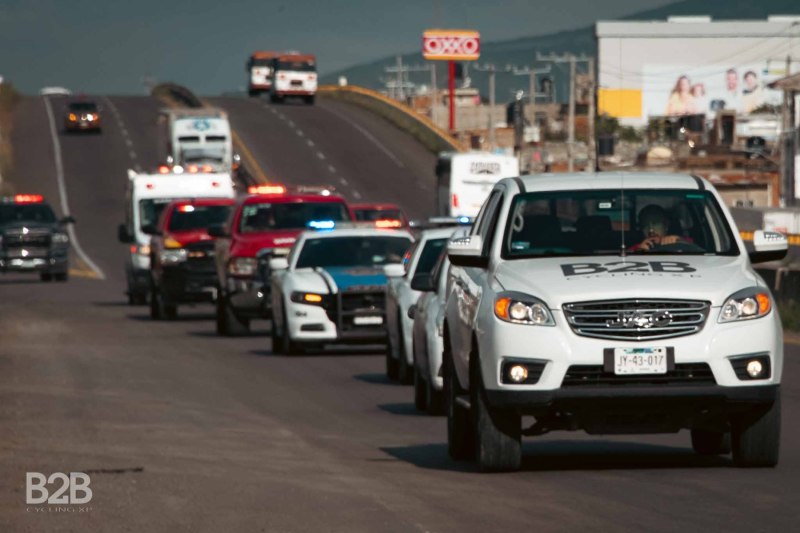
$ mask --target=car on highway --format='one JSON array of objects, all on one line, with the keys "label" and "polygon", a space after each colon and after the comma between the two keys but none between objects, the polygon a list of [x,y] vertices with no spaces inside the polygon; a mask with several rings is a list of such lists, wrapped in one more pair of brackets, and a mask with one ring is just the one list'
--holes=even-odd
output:
[{"label": "car on highway", "polygon": [[442,369],[442,359],[443,347],[442,336],[447,288],[447,274],[450,264],[444,252],[440,257],[431,273],[415,276],[411,283],[412,289],[421,293],[416,303],[409,308],[408,315],[413,321],[412,336],[414,399],[415,407],[420,411],[435,415],[443,414],[444,408]]},{"label": "car on highway", "polygon": [[249,187],[249,194],[239,200],[226,224],[210,228],[210,234],[217,238],[215,257],[219,291],[217,302],[217,334],[230,336],[241,335],[249,331],[250,321],[254,319],[267,319],[271,318],[270,277],[269,259],[274,255],[287,255],[301,232],[314,225],[324,225],[352,221],[352,214],[344,198],[325,188],[307,187],[287,187],[283,185],[274,184]]},{"label": "car on highway", "polygon": [[318,85],[316,56],[309,54],[303,54],[296,52],[283,52],[272,60],[273,70],[273,79],[270,91],[271,101],[276,102],[283,102],[286,97],[292,97],[301,98],[306,104],[313,105],[315,100]]},{"label": "car on highway", "polygon": [[396,228],[407,228],[409,225],[409,220],[401,208],[395,204],[385,203],[361,203],[357,204],[351,204],[351,208],[357,221],[362,222],[370,222],[374,223],[375,227],[383,229]]},{"label": "car on highway", "polygon": [[386,375],[393,380],[399,380],[406,385],[413,382],[412,335],[413,321],[408,315],[408,310],[419,298],[420,292],[411,288],[411,283],[415,276],[429,275],[446,247],[447,242],[454,232],[452,227],[428,229],[420,232],[416,241],[403,260],[404,268],[395,270],[394,266],[387,268],[387,274],[390,278],[387,290],[386,312],[388,339],[386,354]]},{"label": "car on highway", "polygon": [[40,194],[18,194],[13,196],[0,197],[0,272],[38,273],[42,281],[67,281],[69,276],[68,256],[70,241],[65,225],[75,222],[73,217],[69,216],[59,219]]},{"label": "car on highway", "polygon": [[80,100],[71,102],[67,105],[64,114],[64,128],[66,132],[85,131],[100,133],[102,128],[101,111],[96,102],[88,100]]},{"label": "car on highway", "polygon": [[157,224],[145,225],[144,232],[151,235],[150,250],[150,268],[151,276],[150,299],[150,314],[153,319],[176,319],[179,304],[214,303],[217,295],[217,279],[214,258],[214,240],[208,233],[208,228],[224,223],[227,219],[234,201],[230,198],[196,198],[174,201],[165,208]]},{"label": "car on highway", "polygon": [[[734,464],[741,466],[773,466],[778,462],[783,348],[781,321],[769,288],[751,264],[783,258],[787,250],[787,237],[774,232],[755,231],[752,251],[748,252],[721,197],[708,181],[691,175],[643,173],[587,173],[516,177],[498,181],[483,205],[470,235],[450,241],[447,251],[450,263],[444,326],[444,383],[449,454],[455,458],[476,458],[482,471],[515,470],[521,465],[521,435],[539,435],[552,430],[584,430],[590,434],[675,432],[688,428],[695,452],[713,455],[731,452]],[[521,427],[522,415],[534,416],[532,426]]]},{"label": "car on highway", "polygon": [[301,234],[288,257],[276,257],[271,260],[272,278],[272,340],[274,353],[295,354],[309,348],[335,343],[385,343],[387,337],[385,308],[387,279],[383,267],[388,264],[399,264],[414,239],[409,232],[401,230],[383,230],[368,228],[333,229],[335,225],[324,225],[324,229],[330,227],[334,231],[308,231]]},{"label": "car on highway", "polygon": [[171,168],[166,166],[161,166],[154,172],[137,172],[129,169],[125,201],[125,222],[118,226],[118,241],[130,246],[125,261],[126,292],[129,304],[134,305],[146,304],[151,287],[150,259],[151,255],[151,237],[144,229],[158,224],[159,218],[165,208],[175,200],[186,198],[234,198],[235,194],[232,179],[228,173],[210,173],[200,172],[192,174],[187,173],[180,167]]}]

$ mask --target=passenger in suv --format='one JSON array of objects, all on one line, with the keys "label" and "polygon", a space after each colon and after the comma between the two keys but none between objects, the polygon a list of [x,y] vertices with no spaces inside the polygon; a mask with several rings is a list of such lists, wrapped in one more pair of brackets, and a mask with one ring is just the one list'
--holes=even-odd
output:
[{"label": "passenger in suv", "polygon": [[[492,190],[469,237],[451,240],[447,251],[451,263],[443,331],[444,384],[450,454],[456,458],[477,457],[482,470],[514,470],[521,462],[521,435],[539,435],[552,430],[584,430],[591,434],[675,432],[689,428],[694,449],[701,454],[732,453],[735,465],[772,466],[778,462],[780,425],[780,386],[783,362],[782,326],[769,289],[751,263],[779,259],[787,253],[786,237],[758,230],[754,238],[754,251],[747,253],[730,214],[714,189],[707,181],[687,175],[571,175],[504,178]],[[681,238],[656,241],[634,253],[628,247],[643,240],[643,228],[632,223],[643,206],[658,205],[674,228],[663,230]],[[522,430],[522,415],[533,415],[536,423]]]}]

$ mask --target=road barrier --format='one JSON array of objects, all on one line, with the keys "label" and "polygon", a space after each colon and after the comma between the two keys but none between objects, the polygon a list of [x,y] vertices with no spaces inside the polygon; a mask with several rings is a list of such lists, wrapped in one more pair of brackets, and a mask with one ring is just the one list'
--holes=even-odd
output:
[{"label": "road barrier", "polygon": [[171,83],[163,83],[155,86],[151,91],[152,96],[167,99],[184,106],[192,108],[198,108],[203,107],[203,102],[190,90],[182,86]]},{"label": "road barrier", "polygon": [[318,92],[319,96],[355,104],[383,117],[396,126],[414,137],[430,151],[437,154],[444,151],[464,151],[459,142],[447,132],[439,127],[427,117],[421,115],[409,107],[397,102],[378,92],[358,86],[341,86],[329,85],[319,87]]}]

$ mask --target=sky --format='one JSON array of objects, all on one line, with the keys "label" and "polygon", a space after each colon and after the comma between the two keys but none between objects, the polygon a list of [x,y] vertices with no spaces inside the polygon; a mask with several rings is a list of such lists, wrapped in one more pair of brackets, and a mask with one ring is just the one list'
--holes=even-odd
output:
[{"label": "sky", "polygon": [[422,30],[433,27],[477,29],[484,42],[510,39],[568,30],[671,3],[667,0],[451,0],[349,0],[138,0],[126,2],[111,0],[0,0],[0,75],[25,92],[34,93],[44,86],[60,85],[81,93],[144,94],[144,76],[187,85],[202,95],[242,89],[245,83],[244,65],[250,52],[259,49],[293,49],[316,54],[321,75],[397,53],[413,52],[420,47]]}]

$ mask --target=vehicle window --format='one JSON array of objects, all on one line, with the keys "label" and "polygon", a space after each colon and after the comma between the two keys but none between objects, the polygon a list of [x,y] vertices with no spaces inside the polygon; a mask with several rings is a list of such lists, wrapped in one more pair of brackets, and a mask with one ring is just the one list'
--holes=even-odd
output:
[{"label": "vehicle window", "polygon": [[213,225],[223,224],[226,220],[230,211],[231,207],[227,205],[209,205],[205,206],[185,205],[181,205],[174,209],[170,217],[168,230],[173,231],[187,231],[208,228]]},{"label": "vehicle window", "polygon": [[248,204],[243,206],[238,230],[243,233],[248,233],[279,229],[305,229],[311,221],[326,221],[337,222],[351,220],[345,204],[338,202],[298,202],[296,203],[266,203]]},{"label": "vehicle window", "polygon": [[359,209],[355,211],[355,217],[357,221],[395,220],[402,220],[402,216],[399,210],[395,209]]},{"label": "vehicle window", "polygon": [[171,198],[155,198],[153,199],[144,199],[139,201],[140,227],[143,228],[148,225],[156,225],[161,215],[166,207],[173,199]]},{"label": "vehicle window", "polygon": [[732,232],[714,196],[709,191],[640,189],[636,190],[599,190],[561,191],[519,194],[513,200],[506,227],[502,253],[504,258],[555,256],[577,256],[618,254],[624,249],[627,254],[647,254],[738,255],[739,251]]},{"label": "vehicle window", "polygon": [[495,212],[498,206],[501,196],[499,191],[493,191],[482,208],[482,214],[481,219],[478,223],[477,234],[481,236],[484,243],[488,241],[489,232],[492,226],[492,223],[495,217]]},{"label": "vehicle window", "polygon": [[300,61],[278,61],[277,66],[277,70],[292,71],[308,72],[312,72],[317,71],[314,62]]},{"label": "vehicle window", "polygon": [[0,225],[12,224],[16,222],[29,222],[52,223],[56,221],[55,215],[50,207],[44,204],[0,204]]},{"label": "vehicle window", "polygon": [[200,142],[200,137],[198,136],[179,136],[178,139],[179,142]]},{"label": "vehicle window", "polygon": [[267,59],[261,58],[263,59],[253,59],[251,62],[251,66],[258,67],[267,67],[271,66],[272,62],[272,59]]},{"label": "vehicle window", "polygon": [[442,256],[447,244],[448,239],[444,238],[440,239],[429,239],[425,244],[419,258],[414,275],[424,274],[428,274],[432,272],[438,259]]},{"label": "vehicle window", "polygon": [[348,237],[307,238],[299,255],[295,268],[323,267],[337,267],[376,266],[399,262],[408,248],[411,244],[411,240],[405,237],[371,236],[346,236]]},{"label": "vehicle window", "polygon": [[97,106],[95,103],[83,102],[76,103],[71,103],[68,108],[72,111],[87,112],[93,112],[97,111]]}]

